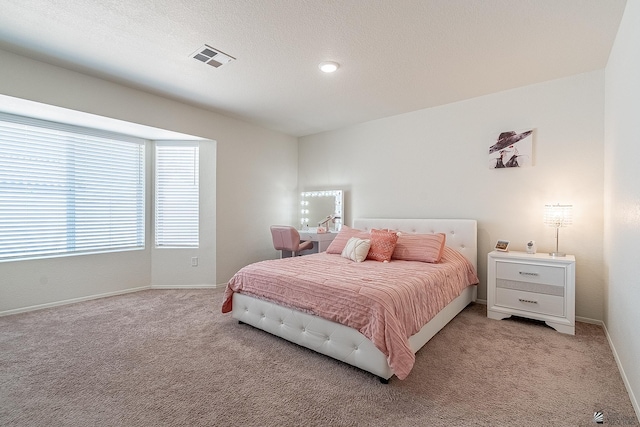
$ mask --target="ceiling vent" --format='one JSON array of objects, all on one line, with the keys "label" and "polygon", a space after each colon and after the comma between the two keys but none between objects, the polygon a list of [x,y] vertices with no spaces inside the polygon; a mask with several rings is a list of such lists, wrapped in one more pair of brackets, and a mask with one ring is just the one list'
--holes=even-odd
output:
[{"label": "ceiling vent", "polygon": [[235,58],[220,51],[212,47],[205,44],[191,55],[195,59],[212,66],[218,68],[236,59]]}]

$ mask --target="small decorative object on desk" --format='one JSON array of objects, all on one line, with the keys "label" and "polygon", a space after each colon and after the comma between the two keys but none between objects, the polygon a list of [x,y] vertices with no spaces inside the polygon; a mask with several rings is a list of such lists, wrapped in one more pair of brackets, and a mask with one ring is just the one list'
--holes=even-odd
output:
[{"label": "small decorative object on desk", "polygon": [[323,234],[327,232],[327,229],[323,228],[325,227],[318,226],[320,227],[317,227],[316,233],[319,234]]},{"label": "small decorative object on desk", "polygon": [[537,249],[535,241],[532,240],[528,242],[526,248],[526,253],[531,254],[535,254]]},{"label": "small decorative object on desk", "polygon": [[495,248],[497,251],[501,251],[505,252],[508,251],[508,247],[510,242],[506,240],[498,240],[495,246]]},{"label": "small decorative object on desk", "polygon": [[330,222],[336,223],[336,219],[340,219],[340,217],[333,214],[327,216],[324,220],[318,223],[318,229],[317,233],[321,233],[330,232],[329,228],[330,226]]}]

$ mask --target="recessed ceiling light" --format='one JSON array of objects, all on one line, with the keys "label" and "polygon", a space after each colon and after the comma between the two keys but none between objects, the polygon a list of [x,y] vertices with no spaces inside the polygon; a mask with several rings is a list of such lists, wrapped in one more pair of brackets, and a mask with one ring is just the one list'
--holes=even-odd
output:
[{"label": "recessed ceiling light", "polygon": [[326,61],[328,62],[323,62],[319,64],[319,66],[320,70],[326,73],[330,73],[334,72],[339,68],[339,64],[335,62],[334,62]]}]

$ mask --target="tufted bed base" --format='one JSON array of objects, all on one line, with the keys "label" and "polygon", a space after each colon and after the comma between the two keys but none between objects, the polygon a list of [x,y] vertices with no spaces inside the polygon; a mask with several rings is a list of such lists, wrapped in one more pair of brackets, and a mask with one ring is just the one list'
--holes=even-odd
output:
[{"label": "tufted bed base", "polygon": [[[377,376],[385,383],[393,376],[393,372],[389,366],[385,355],[367,338],[357,330],[328,320],[240,293],[234,293],[232,314],[233,318],[287,340],[371,373]],[[445,232],[447,236],[447,245],[461,252],[477,269],[476,220],[418,219],[361,219],[354,221],[354,227],[365,230],[373,228],[385,228],[422,233]],[[468,287],[419,331],[408,340],[414,353],[422,347],[451,320],[471,302],[476,300],[477,286]]]},{"label": "tufted bed base", "polygon": [[[237,293],[233,297],[233,317],[241,322],[245,323],[297,344],[369,372],[377,376],[385,383],[393,376],[385,355],[368,339],[358,331],[337,323],[305,313],[300,312],[249,296]],[[458,297],[446,307],[409,340],[412,349],[415,353],[463,309],[476,298],[476,286],[470,286]]]}]

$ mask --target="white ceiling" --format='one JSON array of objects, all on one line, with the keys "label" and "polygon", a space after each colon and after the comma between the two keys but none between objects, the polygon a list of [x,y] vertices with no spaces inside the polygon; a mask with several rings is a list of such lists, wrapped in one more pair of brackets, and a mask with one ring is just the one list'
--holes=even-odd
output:
[{"label": "white ceiling", "polygon": [[[186,102],[296,136],[306,135],[531,84],[604,68],[627,0],[172,0],[0,0],[0,48]],[[194,60],[189,55],[206,43],[238,59],[217,69]],[[322,74],[317,63],[328,60],[342,64],[335,74]]]}]

